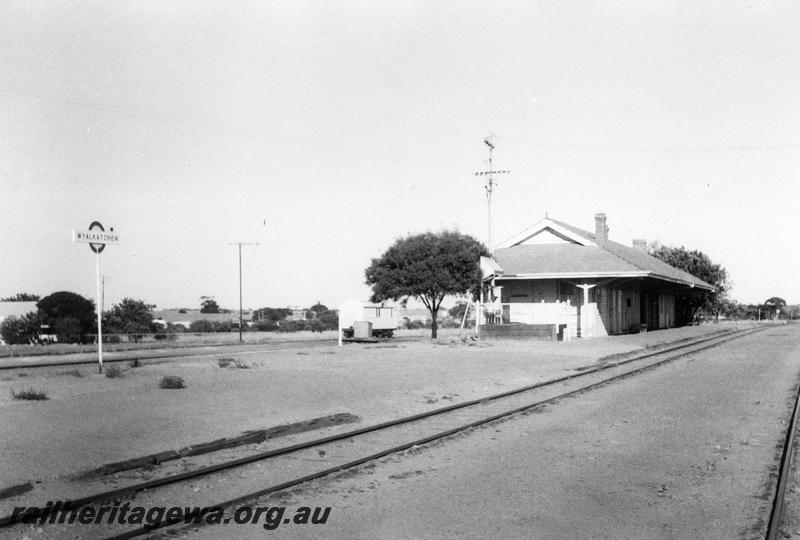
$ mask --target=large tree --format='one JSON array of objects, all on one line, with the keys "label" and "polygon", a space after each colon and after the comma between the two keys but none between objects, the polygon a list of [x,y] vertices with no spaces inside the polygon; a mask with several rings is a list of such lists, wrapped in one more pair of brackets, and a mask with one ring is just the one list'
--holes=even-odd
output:
[{"label": "large tree", "polygon": [[770,318],[776,318],[782,312],[786,317],[786,307],[787,303],[783,298],[777,297],[771,297],[764,302],[764,307],[767,312]]},{"label": "large tree", "polygon": [[431,338],[437,338],[437,313],[445,296],[472,292],[474,296],[480,290],[480,256],[489,254],[487,248],[473,237],[454,231],[445,231],[438,233],[427,232],[398,239],[380,258],[372,259],[371,265],[365,270],[366,282],[373,289],[372,302],[413,298],[420,300],[431,313]]},{"label": "large tree", "polygon": [[124,298],[121,302],[115,305],[105,314],[104,323],[110,333],[118,333],[137,334],[148,333],[153,330],[151,326],[153,319],[152,310],[155,306],[147,303],[142,300],[137,300],[130,298]]},{"label": "large tree", "polygon": [[201,306],[200,313],[220,313],[220,309],[218,304],[213,297],[204,296],[200,298],[201,302]]},{"label": "large tree", "polygon": [[84,335],[92,332],[96,323],[95,306],[94,302],[75,293],[66,291],[58,291],[38,301],[37,306],[42,322],[54,330],[60,342],[74,342],[81,341]]},{"label": "large tree", "polygon": [[727,294],[730,287],[727,272],[724,267],[714,262],[703,252],[696,250],[690,250],[682,246],[678,247],[663,246],[655,242],[649,249],[650,254],[672,266],[688,273],[715,287],[714,292],[698,292],[694,290],[677,296],[676,316],[678,324],[686,324],[691,322],[698,316],[718,316],[723,312],[728,301]]}]

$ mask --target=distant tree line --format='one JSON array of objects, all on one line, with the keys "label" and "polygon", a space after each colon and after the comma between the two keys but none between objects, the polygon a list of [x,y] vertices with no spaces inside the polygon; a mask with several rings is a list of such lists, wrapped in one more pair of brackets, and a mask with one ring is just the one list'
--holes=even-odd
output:
[{"label": "distant tree line", "polygon": [[16,295],[4,298],[0,298],[0,302],[24,302],[39,301],[41,296],[35,294],[23,293],[17,293]]},{"label": "distant tree line", "polygon": [[[6,344],[43,344],[55,341],[62,343],[85,343],[94,341],[97,333],[95,303],[73,292],[59,291],[37,301],[37,310],[18,317],[8,317],[0,323],[0,335]],[[187,330],[184,326],[154,321],[152,311],[155,306],[139,299],[126,298],[103,313],[103,324],[104,342],[120,342],[123,336],[132,342],[138,342],[146,335],[153,335],[155,339],[176,339],[176,334],[188,331],[194,333],[239,331],[238,321],[217,321],[201,320],[193,321]],[[304,312],[306,320],[285,320],[292,310],[281,308],[266,308],[259,310],[262,316],[261,320],[255,321],[252,326],[245,325],[244,330],[291,332],[306,330],[318,332],[338,329],[338,313],[319,302]],[[7,301],[33,301],[34,295],[19,293]],[[204,297],[205,306],[217,312],[222,311],[210,297]]]},{"label": "distant tree line", "polygon": [[294,310],[287,308],[275,308],[267,307],[254,311],[253,329],[260,331],[295,332],[305,330],[315,332],[338,329],[338,313],[319,302],[304,311],[305,320],[288,320]]},{"label": "distant tree line", "polygon": [[39,300],[36,305],[37,311],[26,314],[20,317],[9,317],[0,324],[0,335],[7,344],[21,344],[46,342],[50,336],[55,336],[59,342],[74,343],[84,342],[86,334],[91,333],[96,321],[94,302],[75,293],[64,291],[59,291]]},{"label": "distant tree line", "polygon": [[771,297],[762,303],[756,304],[746,304],[740,303],[734,300],[729,300],[723,303],[720,312],[720,316],[731,319],[768,320],[791,320],[800,319],[800,305],[788,305],[785,300],[779,297]]},{"label": "distant tree line", "polygon": [[731,285],[725,268],[711,260],[709,256],[699,250],[690,250],[684,247],[669,247],[655,243],[649,247],[650,254],[663,261],[698,278],[715,287],[715,291],[698,294],[694,292],[679,295],[676,304],[676,317],[679,325],[698,321],[723,318],[760,320],[771,319],[793,319],[800,318],[800,306],[788,306],[785,300],[779,297],[772,297],[759,304],[742,304],[729,297]]}]

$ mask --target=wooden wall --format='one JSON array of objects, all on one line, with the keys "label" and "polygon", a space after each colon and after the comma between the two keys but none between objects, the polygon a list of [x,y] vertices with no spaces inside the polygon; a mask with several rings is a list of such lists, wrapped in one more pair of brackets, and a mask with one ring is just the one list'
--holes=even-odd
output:
[{"label": "wooden wall", "polygon": [[659,328],[671,328],[675,326],[675,298],[674,294],[664,293],[659,294]]},{"label": "wooden wall", "polygon": [[598,287],[596,295],[599,314],[608,334],[618,334],[630,332],[632,328],[637,327],[641,324],[640,307],[641,294],[637,291],[618,289],[607,287]]},{"label": "wooden wall", "polygon": [[557,299],[557,287],[556,280],[524,281],[510,281],[498,283],[503,286],[501,302],[505,303],[510,302],[555,302]]},{"label": "wooden wall", "polygon": [[[598,328],[598,335],[611,334],[622,334],[637,330],[642,323],[641,314],[641,302],[645,302],[648,296],[636,290],[615,288],[606,286],[598,286],[590,290],[590,303],[595,303],[600,320],[597,322],[605,328]],[[502,303],[513,302],[552,302],[569,299],[573,306],[581,306],[583,302],[582,291],[566,283],[559,284],[556,280],[547,280],[517,281],[510,280],[497,283],[502,286]],[[664,328],[671,328],[675,326],[675,295],[671,293],[655,293],[658,299],[657,313],[658,321],[647,321],[649,329]],[[650,306],[645,306],[645,310],[649,313]],[[651,300],[656,298],[650,294]]]}]

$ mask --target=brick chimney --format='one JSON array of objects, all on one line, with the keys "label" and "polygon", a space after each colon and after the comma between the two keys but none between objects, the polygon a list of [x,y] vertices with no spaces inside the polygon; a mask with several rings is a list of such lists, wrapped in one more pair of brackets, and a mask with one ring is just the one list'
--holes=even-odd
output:
[{"label": "brick chimney", "polygon": [[608,238],[608,228],[606,222],[606,217],[605,213],[596,213],[595,216],[596,228],[595,226],[596,234],[596,242],[599,246],[603,246],[607,242]]},{"label": "brick chimney", "polygon": [[632,246],[634,249],[643,253],[647,253],[647,243],[645,239],[634,239],[632,242]]}]

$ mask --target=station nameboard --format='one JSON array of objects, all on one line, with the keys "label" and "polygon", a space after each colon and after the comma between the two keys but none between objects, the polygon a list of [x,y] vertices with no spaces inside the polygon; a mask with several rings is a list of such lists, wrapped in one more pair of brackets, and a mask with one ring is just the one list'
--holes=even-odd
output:
[{"label": "station nameboard", "polygon": [[93,221],[86,230],[72,230],[72,238],[74,243],[85,243],[89,244],[90,248],[96,255],[97,297],[96,303],[97,321],[97,336],[99,367],[100,374],[103,370],[103,353],[102,314],[103,310],[102,305],[102,293],[100,275],[100,254],[104,249],[107,244],[119,244],[119,235],[115,233],[113,226],[107,231],[99,221]]},{"label": "station nameboard", "polygon": [[88,243],[93,251],[98,254],[104,250],[106,244],[119,244],[119,236],[112,227],[107,233],[102,225],[97,221],[93,221],[87,230],[73,230],[73,242],[80,243]]},{"label": "station nameboard", "polygon": [[73,241],[79,243],[113,244],[119,244],[119,236],[116,232],[92,231],[83,231],[73,230]]}]

